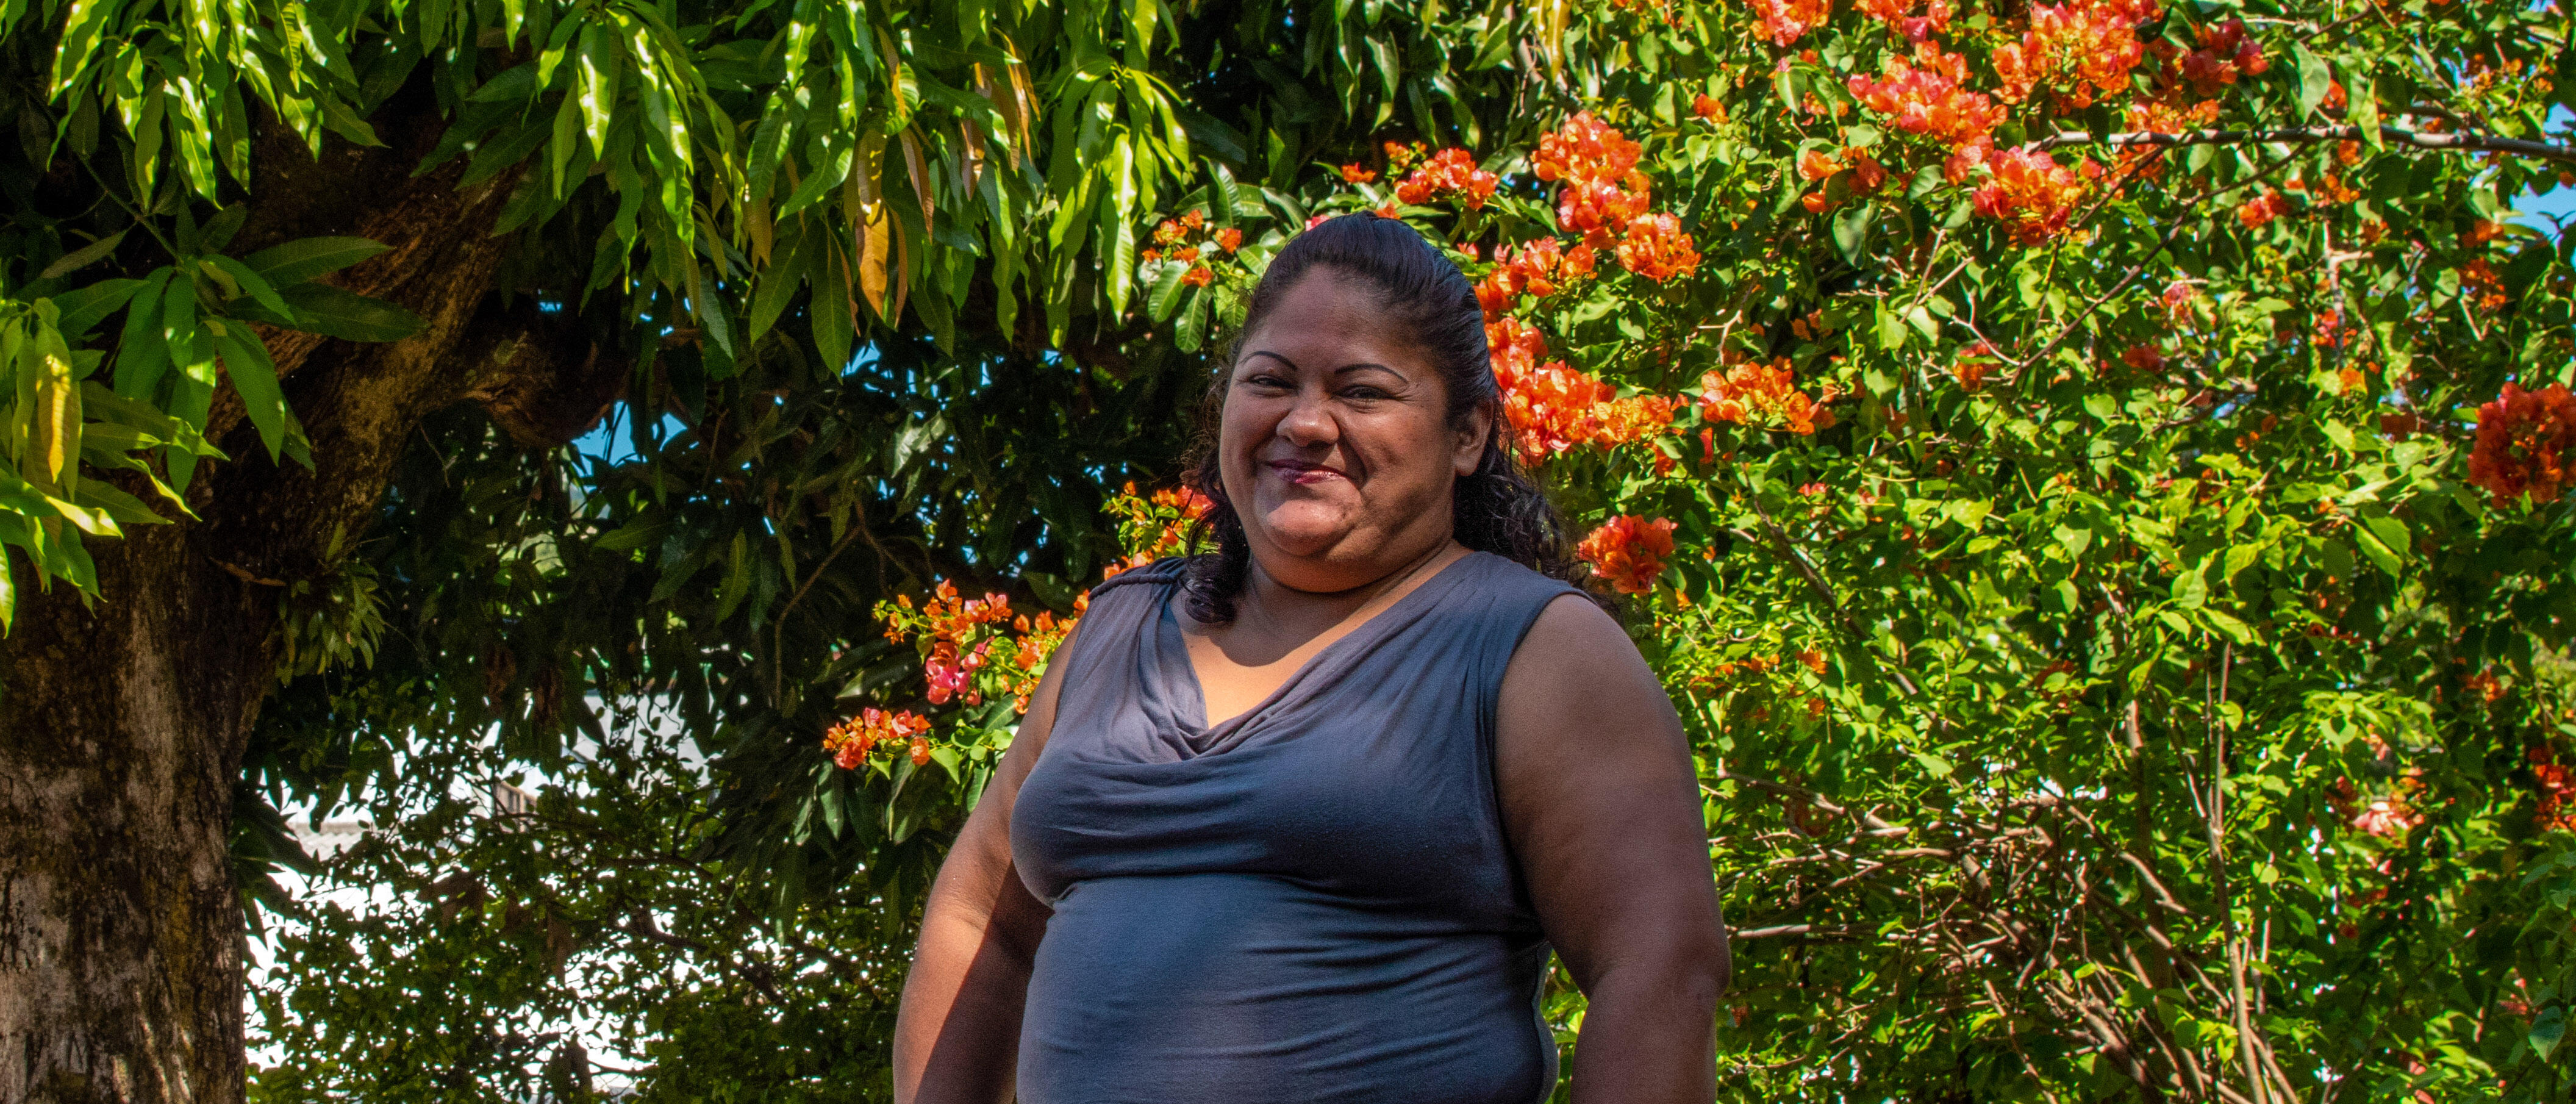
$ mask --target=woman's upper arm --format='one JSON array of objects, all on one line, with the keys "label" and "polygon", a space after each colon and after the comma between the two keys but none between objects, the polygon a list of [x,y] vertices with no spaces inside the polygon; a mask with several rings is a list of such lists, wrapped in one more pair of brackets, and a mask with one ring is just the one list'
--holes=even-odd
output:
[{"label": "woman's upper arm", "polygon": [[1721,974],[1725,968],[1725,944],[1708,853],[1696,770],[1686,736],[1668,697],[1627,636],[1609,616],[1578,595],[1551,602],[1528,631],[1507,669],[1498,701],[1496,779],[1505,827],[1547,934],[1582,987],[1631,959],[1659,969],[1698,959]]}]

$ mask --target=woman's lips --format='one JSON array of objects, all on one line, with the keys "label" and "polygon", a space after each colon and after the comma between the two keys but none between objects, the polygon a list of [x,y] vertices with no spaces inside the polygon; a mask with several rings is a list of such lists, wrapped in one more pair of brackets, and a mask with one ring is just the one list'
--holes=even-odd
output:
[{"label": "woman's lips", "polygon": [[1329,467],[1295,461],[1272,461],[1267,464],[1286,482],[1296,485],[1313,485],[1332,480],[1345,479],[1344,473]]}]

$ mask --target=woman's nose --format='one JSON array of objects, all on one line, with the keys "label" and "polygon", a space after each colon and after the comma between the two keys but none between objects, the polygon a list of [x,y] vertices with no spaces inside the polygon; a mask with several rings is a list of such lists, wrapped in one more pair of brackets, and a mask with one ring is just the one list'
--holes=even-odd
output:
[{"label": "woman's nose", "polygon": [[1325,396],[1301,390],[1293,406],[1279,422],[1278,434],[1300,448],[1332,444],[1338,439],[1338,427],[1327,408]]}]

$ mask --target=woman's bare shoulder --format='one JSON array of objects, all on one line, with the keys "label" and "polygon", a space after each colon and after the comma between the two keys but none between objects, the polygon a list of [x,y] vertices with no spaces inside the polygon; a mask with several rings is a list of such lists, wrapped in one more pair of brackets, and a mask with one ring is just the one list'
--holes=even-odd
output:
[{"label": "woman's bare shoulder", "polygon": [[1513,667],[1516,674],[1523,665],[1559,667],[1569,664],[1599,671],[1601,665],[1645,669],[1642,657],[1620,624],[1590,597],[1577,591],[1559,594],[1539,612],[1514,654]]}]

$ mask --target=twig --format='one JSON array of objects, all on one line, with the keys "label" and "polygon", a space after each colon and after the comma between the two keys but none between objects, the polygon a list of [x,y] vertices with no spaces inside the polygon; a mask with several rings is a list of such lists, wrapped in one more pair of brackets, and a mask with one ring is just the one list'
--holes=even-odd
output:
[{"label": "twig", "polygon": [[[2365,132],[2360,126],[2346,125],[2233,130],[2202,130],[2179,132],[2131,131],[2097,135],[2084,131],[2057,132],[2030,144],[2033,148],[2047,150],[2071,145],[2150,146],[2298,144],[2362,140]],[[2379,130],[2384,141],[2430,150],[2508,153],[2576,164],[2576,148],[2535,141],[2466,134],[2426,133],[2382,124]]]}]

